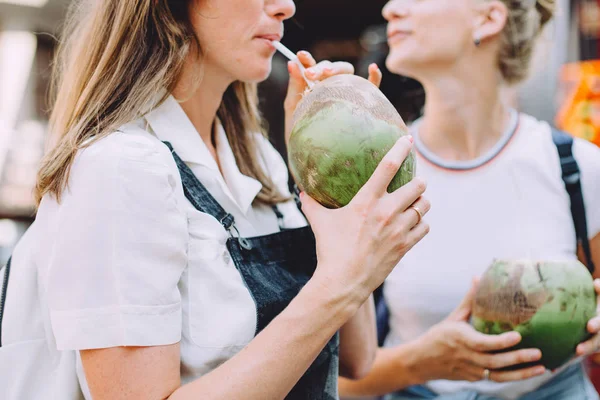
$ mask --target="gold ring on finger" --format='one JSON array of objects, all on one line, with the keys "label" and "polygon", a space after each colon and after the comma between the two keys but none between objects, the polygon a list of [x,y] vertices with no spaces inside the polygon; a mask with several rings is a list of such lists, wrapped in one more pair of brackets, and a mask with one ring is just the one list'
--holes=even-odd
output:
[{"label": "gold ring on finger", "polygon": [[483,374],[483,379],[487,381],[488,380],[490,380],[490,370],[488,369],[484,369]]},{"label": "gold ring on finger", "polygon": [[423,217],[423,215],[419,208],[416,206],[412,205],[408,208],[411,209],[412,209],[417,213],[418,217],[418,220],[416,224],[417,226],[420,223]]}]

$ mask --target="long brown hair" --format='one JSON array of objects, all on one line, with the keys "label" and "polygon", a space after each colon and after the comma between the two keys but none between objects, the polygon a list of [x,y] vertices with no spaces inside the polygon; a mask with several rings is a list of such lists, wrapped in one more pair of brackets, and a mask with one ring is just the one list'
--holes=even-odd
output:
[{"label": "long brown hair", "polygon": [[[188,13],[190,1],[176,0],[81,0],[73,2],[69,10],[53,73],[52,91],[54,99],[50,122],[50,148],[42,161],[38,174],[36,188],[36,199],[39,204],[44,195],[51,194],[59,200],[68,183],[69,173],[78,151],[113,132],[123,125],[141,117],[163,102],[176,85],[181,75],[185,60],[191,54],[202,54],[200,44],[194,33]],[[257,198],[263,203],[272,204],[286,200],[278,191],[267,173],[261,168],[255,134],[263,131],[258,108],[257,84],[235,82],[226,91],[217,114],[226,131],[240,171],[260,181],[263,187]],[[156,103],[157,88],[166,88],[166,95]]]}]

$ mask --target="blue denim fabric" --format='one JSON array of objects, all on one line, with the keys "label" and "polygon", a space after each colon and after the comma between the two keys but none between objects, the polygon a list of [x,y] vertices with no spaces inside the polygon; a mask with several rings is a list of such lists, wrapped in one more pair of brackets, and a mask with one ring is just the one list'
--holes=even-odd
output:
[{"label": "blue denim fabric", "polygon": [[[520,400],[598,400],[599,396],[586,374],[581,364],[577,364],[570,367],[536,390],[521,397]],[[384,400],[406,400],[425,399],[448,400],[498,400],[497,398],[470,391],[442,395],[438,395],[423,386],[415,386],[398,393],[386,396]]]},{"label": "blue denim fabric", "polygon": [[[233,260],[255,302],[257,314],[256,335],[260,332],[280,313],[285,309],[314,273],[317,263],[315,238],[309,227],[281,231],[272,235],[250,238],[241,238],[235,227],[234,218],[223,209],[187,166],[177,155],[169,143],[165,143],[170,149],[179,169],[185,195],[195,208],[216,218],[230,234],[227,246]],[[287,400],[338,400],[337,382],[339,370],[339,334],[335,334],[307,371],[287,396]],[[281,213],[274,207],[275,213],[280,221]]]}]

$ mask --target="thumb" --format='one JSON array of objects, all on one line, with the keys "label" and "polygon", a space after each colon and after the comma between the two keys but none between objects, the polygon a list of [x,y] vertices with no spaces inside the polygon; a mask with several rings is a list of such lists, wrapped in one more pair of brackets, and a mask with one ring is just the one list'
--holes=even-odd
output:
[{"label": "thumb", "polygon": [[319,220],[322,213],[325,208],[319,203],[310,196],[304,192],[300,192],[300,199],[302,206],[302,210],[308,220],[309,224],[311,225],[318,220]]},{"label": "thumb", "polygon": [[383,76],[381,71],[377,65],[377,64],[373,63],[369,65],[368,71],[369,73],[368,80],[372,83],[379,88],[381,84]]},{"label": "thumb", "polygon": [[456,321],[467,321],[470,316],[472,309],[472,304],[474,300],[476,294],[477,288],[479,282],[479,278],[473,278],[471,287],[461,302],[449,316],[448,319]]}]

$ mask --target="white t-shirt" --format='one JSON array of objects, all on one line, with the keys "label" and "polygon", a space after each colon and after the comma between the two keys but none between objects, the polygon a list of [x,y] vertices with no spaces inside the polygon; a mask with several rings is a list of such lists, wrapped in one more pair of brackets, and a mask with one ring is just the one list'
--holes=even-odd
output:
[{"label": "white t-shirt", "polygon": [[[576,259],[575,233],[570,210],[569,198],[562,180],[558,153],[552,139],[549,125],[532,117],[514,112],[511,125],[498,145],[476,160],[468,162],[449,162],[440,159],[426,149],[418,136],[418,121],[412,128],[418,156],[417,174],[424,177],[428,183],[427,196],[433,207],[426,217],[432,232],[407,254],[386,281],[384,293],[390,308],[390,333],[385,346],[392,346],[415,339],[444,319],[460,302],[470,287],[472,277],[481,275],[494,258]],[[586,203],[589,234],[594,238],[600,231],[600,149],[588,142],[576,138],[573,151],[581,170],[582,187]],[[467,389],[511,399],[536,388],[553,376],[549,372],[542,376],[514,383],[439,381],[429,382],[428,387],[437,393],[450,393]]]},{"label": "white t-shirt", "polygon": [[[127,125],[79,153],[71,171],[69,186],[59,204],[49,196],[43,199],[36,220],[14,253],[13,265],[38,269],[42,320],[47,321],[45,335],[63,352],[119,346],[157,346],[181,342],[181,371],[183,384],[204,375],[232,357],[254,338],[256,323],[255,304],[226,248],[228,234],[216,219],[195,209],[184,196],[179,171],[169,150],[161,141],[169,141],[179,155],[225,210],[234,216],[240,234],[247,237],[265,235],[279,231],[278,219],[270,206],[253,203],[262,186],[258,181],[242,174],[238,169],[224,130],[219,128],[216,140],[222,175],[204,143],[180,106],[172,96],[165,103],[144,118]],[[264,168],[282,193],[289,196],[287,168],[280,154],[260,135],[258,146]],[[19,311],[8,304],[5,319],[4,343],[18,342],[25,334],[18,329]],[[284,228],[298,228],[308,223],[291,200],[278,206],[284,217]],[[83,390],[87,393],[84,375],[78,358],[78,374]]]}]

